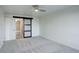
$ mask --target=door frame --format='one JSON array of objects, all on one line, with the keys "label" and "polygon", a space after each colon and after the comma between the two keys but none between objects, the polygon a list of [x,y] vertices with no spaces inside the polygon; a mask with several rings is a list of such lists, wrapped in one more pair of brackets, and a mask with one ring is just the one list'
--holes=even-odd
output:
[{"label": "door frame", "polygon": [[[32,19],[34,18],[28,17],[23,17],[17,16],[13,16],[13,18],[19,18],[23,19],[23,33],[23,37],[26,38],[32,37]],[[24,35],[25,35],[24,32],[24,19],[30,20],[30,28],[31,32],[30,30],[30,36],[26,37]]]}]

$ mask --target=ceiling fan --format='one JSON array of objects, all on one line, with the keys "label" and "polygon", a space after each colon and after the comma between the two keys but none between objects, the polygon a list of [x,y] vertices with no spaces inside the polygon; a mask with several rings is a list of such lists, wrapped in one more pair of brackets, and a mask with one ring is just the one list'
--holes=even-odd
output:
[{"label": "ceiling fan", "polygon": [[35,12],[39,12],[38,11],[42,12],[46,12],[46,10],[42,9],[39,8],[39,5],[32,5],[33,8]]}]

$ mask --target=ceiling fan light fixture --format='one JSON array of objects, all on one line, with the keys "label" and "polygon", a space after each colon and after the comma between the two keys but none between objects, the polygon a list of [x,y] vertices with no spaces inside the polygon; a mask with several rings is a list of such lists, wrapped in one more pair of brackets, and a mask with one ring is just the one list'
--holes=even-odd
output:
[{"label": "ceiling fan light fixture", "polygon": [[36,9],[33,11],[37,12],[40,10]]}]

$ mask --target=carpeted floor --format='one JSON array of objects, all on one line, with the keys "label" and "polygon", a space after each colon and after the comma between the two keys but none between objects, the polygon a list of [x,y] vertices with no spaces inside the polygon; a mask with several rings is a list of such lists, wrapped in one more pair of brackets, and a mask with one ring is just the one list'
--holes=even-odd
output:
[{"label": "carpeted floor", "polygon": [[13,40],[4,42],[4,44],[0,50],[0,53],[78,53],[79,51],[74,49],[60,44],[50,40],[40,37],[36,37],[32,38],[28,38],[19,40]]}]

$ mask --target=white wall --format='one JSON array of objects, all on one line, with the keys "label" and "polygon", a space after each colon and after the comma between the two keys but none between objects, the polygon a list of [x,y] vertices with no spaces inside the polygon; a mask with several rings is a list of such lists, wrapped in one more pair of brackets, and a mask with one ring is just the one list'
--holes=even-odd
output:
[{"label": "white wall", "polygon": [[[9,37],[11,37],[11,32],[12,34],[11,27],[12,27],[11,24],[13,23],[11,23],[13,19],[12,20],[12,16],[19,16],[28,17],[23,15],[17,15],[7,14],[5,15],[6,23],[6,40],[15,40]],[[34,37],[35,36],[39,36],[39,20],[37,19],[33,19],[32,22],[32,36]]]},{"label": "white wall", "polygon": [[2,46],[3,42],[3,41],[5,38],[5,23],[4,18],[4,14],[1,8],[0,9],[0,48]]},{"label": "white wall", "polygon": [[39,19],[33,19],[32,22],[32,36],[34,37],[35,36],[39,36],[40,35],[39,28]]},{"label": "white wall", "polygon": [[15,40],[16,39],[16,35],[15,31],[16,29],[15,28],[15,24],[14,19],[9,17],[5,17],[5,22],[6,20],[5,24],[6,24],[5,30],[6,28],[6,32],[5,36],[6,34],[6,39],[4,40]]},{"label": "white wall", "polygon": [[40,30],[41,33],[41,36],[46,37],[44,38],[50,39],[57,42],[71,47],[79,50],[79,6],[72,6],[72,7],[57,11],[53,13],[48,14],[40,17],[40,26],[41,30],[40,28],[41,32]]}]

